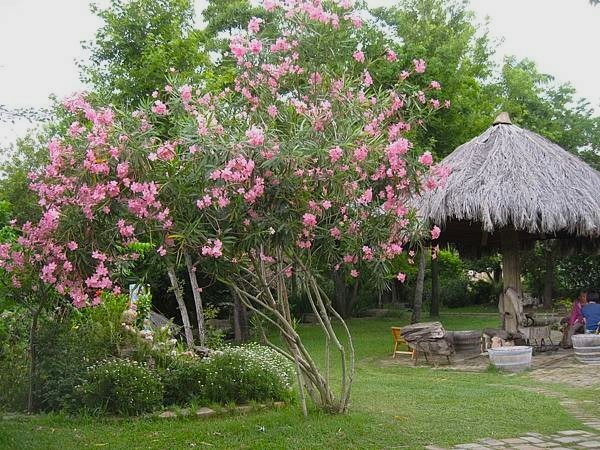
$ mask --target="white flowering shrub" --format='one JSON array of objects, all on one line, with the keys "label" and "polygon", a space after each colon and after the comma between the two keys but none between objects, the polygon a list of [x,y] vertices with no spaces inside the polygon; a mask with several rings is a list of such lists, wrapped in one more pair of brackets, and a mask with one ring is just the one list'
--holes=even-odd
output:
[{"label": "white flowering shrub", "polygon": [[143,364],[138,362],[124,359],[112,359],[100,361],[88,367],[82,384],[75,388],[81,397],[82,404],[89,410],[96,412],[124,415],[134,415],[158,409],[163,406],[163,387],[159,378]]},{"label": "white flowering shrub", "polygon": [[291,400],[293,392],[294,369],[290,362],[281,355],[271,348],[255,344],[249,344],[235,347],[225,347],[203,360],[207,370],[204,391],[205,400],[222,403],[231,402],[243,403],[250,401],[285,400]]}]

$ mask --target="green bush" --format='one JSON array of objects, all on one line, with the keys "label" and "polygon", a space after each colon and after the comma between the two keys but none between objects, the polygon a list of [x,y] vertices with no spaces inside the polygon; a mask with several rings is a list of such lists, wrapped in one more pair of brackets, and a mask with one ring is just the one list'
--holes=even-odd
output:
[{"label": "green bush", "polygon": [[29,360],[28,355],[28,346],[30,317],[26,309],[17,309],[13,311],[5,311],[0,314],[0,409],[16,410],[20,411],[26,409],[27,405]]},{"label": "green bush", "polygon": [[440,280],[440,298],[443,305],[451,308],[469,305],[471,299],[469,295],[468,288],[469,283],[466,277],[453,278]]},{"label": "green bush", "polygon": [[158,377],[144,365],[137,362],[123,359],[104,360],[87,368],[82,384],[77,387],[77,391],[81,397],[82,403],[90,411],[123,415],[134,415],[152,411],[161,407],[163,403],[163,387]]},{"label": "green bush", "polygon": [[165,368],[160,371],[160,377],[162,381],[164,389],[164,405],[186,405],[192,402],[202,402],[207,400],[205,393],[205,389],[207,374],[209,367],[204,361],[196,358],[188,358],[180,357],[175,359]]},{"label": "green bush", "polygon": [[216,352],[203,362],[208,366],[204,397],[210,402],[226,403],[230,402],[243,403],[251,401],[288,400],[292,397],[293,368],[289,361],[272,349],[255,344],[249,344],[244,346],[234,347],[227,347],[220,351]]}]

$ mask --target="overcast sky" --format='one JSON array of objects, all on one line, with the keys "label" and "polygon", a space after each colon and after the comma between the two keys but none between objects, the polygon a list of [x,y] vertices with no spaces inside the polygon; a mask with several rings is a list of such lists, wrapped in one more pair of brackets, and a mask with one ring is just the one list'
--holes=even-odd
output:
[{"label": "overcast sky", "polygon": [[[0,0],[0,103],[12,107],[40,107],[47,106],[50,93],[62,97],[84,88],[79,81],[76,60],[85,57],[81,49],[81,41],[90,39],[100,24],[90,12],[87,0]],[[508,54],[534,59],[542,71],[554,75],[561,82],[571,82],[576,88],[579,95],[588,99],[600,110],[600,61],[598,47],[600,40],[600,6],[592,7],[587,0],[471,0],[471,6],[480,21],[489,16],[492,35],[505,40],[498,49],[497,60]],[[5,145],[24,133],[29,125],[25,123],[12,124],[0,124],[0,145]],[[394,4],[393,0],[368,0],[373,6],[388,6]],[[204,0],[196,0],[200,8]]]}]

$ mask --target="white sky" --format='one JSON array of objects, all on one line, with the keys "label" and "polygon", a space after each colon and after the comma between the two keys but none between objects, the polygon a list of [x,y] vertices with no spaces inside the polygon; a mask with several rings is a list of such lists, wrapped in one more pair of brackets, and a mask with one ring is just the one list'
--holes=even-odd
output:
[{"label": "white sky", "polygon": [[[48,96],[53,93],[60,98],[84,88],[79,81],[75,61],[84,57],[80,42],[91,38],[100,23],[89,11],[87,0],[0,0],[0,103],[12,107],[42,107],[48,105]],[[559,82],[572,82],[580,96],[588,98],[597,109],[600,104],[600,61],[598,47],[600,40],[600,6],[592,7],[587,0],[471,0],[471,6],[481,22],[489,15],[492,35],[505,40],[496,53],[499,62],[505,54],[513,54],[520,58],[529,57],[537,63],[541,71],[555,75]],[[31,125],[25,122],[14,124],[0,124],[0,146],[12,142]],[[368,0],[372,6],[388,6],[395,3],[391,0]],[[204,0],[195,0],[199,6]]]}]

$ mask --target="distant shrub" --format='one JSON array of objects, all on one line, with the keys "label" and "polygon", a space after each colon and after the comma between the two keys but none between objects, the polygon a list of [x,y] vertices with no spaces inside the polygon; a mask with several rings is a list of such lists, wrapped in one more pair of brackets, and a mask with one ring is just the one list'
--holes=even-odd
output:
[{"label": "distant shrub", "polygon": [[152,411],[159,408],[163,405],[163,387],[158,377],[143,364],[133,361],[122,359],[104,360],[87,368],[82,385],[77,386],[77,391],[81,395],[82,405],[88,410],[105,413],[124,415],[134,415]]}]

